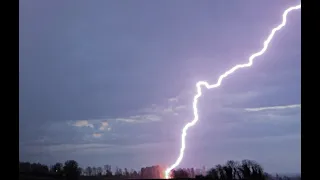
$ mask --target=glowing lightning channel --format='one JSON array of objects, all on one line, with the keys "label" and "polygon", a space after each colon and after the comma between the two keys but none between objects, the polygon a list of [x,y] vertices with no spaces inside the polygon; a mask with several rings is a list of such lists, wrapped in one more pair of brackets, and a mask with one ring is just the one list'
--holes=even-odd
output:
[{"label": "glowing lightning channel", "polygon": [[197,90],[197,94],[194,97],[193,103],[193,107],[194,119],[190,122],[185,125],[182,131],[181,142],[181,147],[179,156],[174,164],[165,171],[165,178],[168,179],[171,171],[173,169],[179,165],[184,155],[185,145],[185,138],[187,134],[187,130],[191,127],[195,125],[199,118],[198,117],[198,111],[197,107],[198,99],[202,95],[201,86],[205,86],[208,90],[209,89],[215,88],[220,86],[223,79],[231,74],[237,70],[242,68],[249,67],[253,64],[253,61],[255,58],[264,54],[268,47],[270,42],[273,38],[274,34],[286,25],[286,20],[288,13],[294,10],[302,9],[301,8],[301,4],[298,4],[300,5],[290,7],[284,11],[283,16],[282,23],[272,30],[270,34],[266,40],[265,40],[263,48],[258,52],[253,54],[249,57],[249,62],[245,64],[240,64],[235,66],[227,71],[219,77],[217,83],[215,84],[210,85],[209,83],[205,81],[201,81],[197,82],[196,86]]}]

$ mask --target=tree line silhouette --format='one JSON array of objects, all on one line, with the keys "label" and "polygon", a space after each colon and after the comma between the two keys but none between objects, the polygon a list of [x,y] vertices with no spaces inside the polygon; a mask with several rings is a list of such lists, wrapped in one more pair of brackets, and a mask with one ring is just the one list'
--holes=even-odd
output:
[{"label": "tree line silhouette", "polygon": [[[260,165],[254,161],[248,160],[243,160],[242,162],[232,161],[227,161],[227,163],[223,165],[217,165],[209,170],[210,171],[207,171],[205,175],[199,175],[195,176],[196,179],[200,179],[223,180],[271,180],[269,179],[276,180],[283,180],[298,179],[302,179],[299,177],[290,178],[286,176],[278,176],[280,175],[273,176],[265,172],[264,171],[261,165]],[[171,176],[174,178],[178,179],[189,178],[190,176],[188,172],[186,170],[182,169],[173,170]]]},{"label": "tree line silhouette", "polygon": [[[79,167],[78,163],[74,160],[69,160],[64,163],[57,163],[49,167],[45,165],[39,163],[19,162],[20,179],[23,179],[23,176],[29,175],[56,178],[56,179],[77,180],[82,176],[109,178],[112,179],[143,179],[140,171],[130,170],[130,171],[126,168],[122,169],[118,167],[115,168],[115,172],[112,171],[110,165],[106,165],[102,168],[103,167],[91,167],[89,166],[83,169]],[[289,180],[289,177],[282,176],[272,176],[264,171],[261,165],[260,165],[254,161],[248,160],[244,160],[240,162],[234,161],[228,161],[223,165],[217,165],[202,175],[196,175],[192,177],[189,172],[184,169],[176,169],[171,172],[171,177],[174,179],[180,179],[191,178],[200,179],[223,180],[267,180],[271,179],[278,180]],[[300,177],[290,179],[301,179]]]}]

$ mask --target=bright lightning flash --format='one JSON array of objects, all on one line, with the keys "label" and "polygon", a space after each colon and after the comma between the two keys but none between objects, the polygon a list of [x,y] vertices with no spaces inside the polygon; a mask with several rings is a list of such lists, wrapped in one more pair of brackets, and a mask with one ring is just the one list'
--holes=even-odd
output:
[{"label": "bright lightning flash", "polygon": [[181,140],[181,145],[180,152],[179,156],[174,164],[169,167],[165,172],[165,177],[166,179],[170,178],[170,174],[171,170],[178,166],[182,160],[184,155],[185,145],[186,147],[185,140],[187,134],[187,130],[191,127],[195,125],[199,118],[198,115],[198,111],[197,106],[199,97],[202,95],[201,86],[205,86],[207,89],[211,89],[216,88],[220,86],[224,78],[230,75],[237,70],[242,68],[249,67],[253,64],[253,61],[255,58],[264,54],[268,47],[270,42],[273,38],[274,34],[281,29],[286,25],[287,17],[288,13],[294,10],[302,9],[301,8],[301,4],[298,4],[300,5],[290,7],[284,11],[284,12],[282,16],[282,23],[272,30],[270,34],[266,40],[265,40],[263,48],[258,52],[253,54],[249,57],[249,62],[245,64],[240,64],[235,66],[227,71],[219,77],[217,82],[214,84],[210,85],[208,82],[204,81],[199,81],[196,85],[197,93],[194,97],[193,102],[193,107],[194,119],[190,122],[185,125],[182,131]]}]

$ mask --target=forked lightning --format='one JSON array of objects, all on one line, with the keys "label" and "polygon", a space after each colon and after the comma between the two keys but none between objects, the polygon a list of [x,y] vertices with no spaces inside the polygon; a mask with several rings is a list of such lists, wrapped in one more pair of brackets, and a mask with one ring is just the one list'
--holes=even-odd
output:
[{"label": "forked lightning", "polygon": [[259,52],[252,54],[249,58],[249,62],[245,64],[239,64],[233,67],[220,76],[215,84],[211,84],[211,86],[208,82],[204,81],[200,81],[196,83],[196,89],[197,93],[194,97],[193,102],[193,107],[194,119],[190,122],[185,125],[182,131],[181,140],[181,144],[180,153],[177,159],[174,164],[173,164],[168,168],[166,169],[165,174],[165,178],[169,178],[171,170],[178,166],[182,160],[183,159],[185,147],[186,147],[185,140],[187,134],[187,130],[191,127],[195,125],[199,118],[198,117],[198,111],[197,106],[199,97],[201,97],[202,93],[202,91],[201,86],[205,86],[207,89],[211,89],[216,88],[220,86],[224,78],[230,75],[237,70],[242,68],[249,67],[253,64],[253,60],[257,57],[260,56],[265,53],[268,47],[270,42],[273,38],[275,33],[280,30],[286,25],[287,17],[288,13],[294,10],[302,9],[301,8],[301,4],[294,6],[292,6],[285,10],[282,16],[282,23],[273,29],[268,37],[265,41],[263,45],[263,47]]}]

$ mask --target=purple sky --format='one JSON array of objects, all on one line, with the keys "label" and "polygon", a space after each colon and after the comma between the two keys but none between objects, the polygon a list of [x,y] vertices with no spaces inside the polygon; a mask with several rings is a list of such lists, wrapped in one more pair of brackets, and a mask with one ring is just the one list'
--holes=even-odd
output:
[{"label": "purple sky", "polygon": [[[195,84],[199,79],[215,83],[219,75],[236,64],[246,62],[251,54],[261,49],[263,42],[273,28],[282,22],[282,12],[290,6],[297,5],[300,1],[257,1],[253,0],[233,1],[168,1],[144,1],[140,0],[130,1],[48,1],[34,0],[32,1],[20,1],[20,38],[19,42],[20,70],[19,115],[20,119],[19,142],[20,160],[52,164],[70,159],[76,159],[81,166],[110,164],[114,166],[133,168],[158,164],[169,165],[176,160],[180,146],[180,135],[183,125],[192,119],[192,99],[195,92]],[[252,68],[239,71],[225,80],[219,89],[205,90],[204,95],[199,102],[200,121],[188,131],[186,152],[180,167],[209,167],[230,160],[252,159],[258,161],[268,172],[291,173],[300,172],[301,152],[301,112],[300,108],[301,66],[301,11],[294,11],[288,15],[288,23],[282,31],[277,33],[266,54],[256,60]],[[271,108],[279,106],[283,108]]]}]

